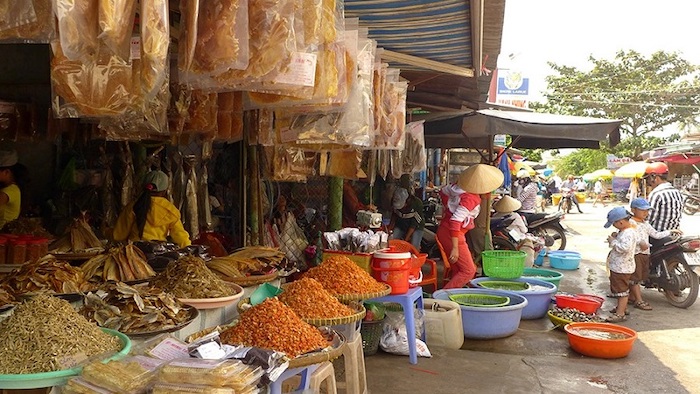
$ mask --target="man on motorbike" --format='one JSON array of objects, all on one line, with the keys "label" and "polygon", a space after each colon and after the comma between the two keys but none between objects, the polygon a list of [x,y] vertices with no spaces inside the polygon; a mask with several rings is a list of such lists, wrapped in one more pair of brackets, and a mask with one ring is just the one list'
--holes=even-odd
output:
[{"label": "man on motorbike", "polygon": [[573,175],[568,175],[567,180],[562,183],[561,192],[562,190],[562,198],[559,203],[558,210],[561,210],[562,203],[563,203],[565,198],[569,198],[571,202],[575,205],[579,212],[579,213],[583,213],[575,195],[575,191],[577,187],[577,183],[575,180]]},{"label": "man on motorbike", "polygon": [[648,197],[652,210],[649,215],[649,223],[658,231],[662,231],[675,229],[679,229],[683,205],[683,197],[679,190],[675,188],[667,181],[668,173],[668,166],[662,162],[656,162],[650,164],[646,169],[644,178],[652,190]]}]

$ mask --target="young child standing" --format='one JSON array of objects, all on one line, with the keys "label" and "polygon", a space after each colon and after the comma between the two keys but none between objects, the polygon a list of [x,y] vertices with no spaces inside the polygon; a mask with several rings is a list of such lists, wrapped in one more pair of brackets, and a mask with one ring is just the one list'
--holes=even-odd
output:
[{"label": "young child standing", "polygon": [[613,297],[617,298],[617,306],[614,313],[605,321],[614,323],[621,322],[626,320],[625,314],[630,290],[630,279],[635,270],[634,254],[638,240],[636,232],[629,220],[632,215],[623,207],[617,207],[610,210],[607,215],[607,221],[604,227],[608,228],[612,225],[619,231],[608,236],[608,241],[611,251],[608,256],[608,261],[610,272],[610,286]]},{"label": "young child standing", "polygon": [[652,208],[647,200],[643,198],[637,198],[632,200],[630,205],[633,215],[631,221],[635,228],[639,241],[636,248],[634,257],[636,268],[632,276],[629,301],[635,308],[643,310],[652,310],[651,305],[642,299],[641,289],[640,284],[647,280],[649,275],[650,257],[650,250],[649,237],[656,239],[668,237],[673,234],[681,234],[681,230],[656,231],[646,220],[650,210]]}]

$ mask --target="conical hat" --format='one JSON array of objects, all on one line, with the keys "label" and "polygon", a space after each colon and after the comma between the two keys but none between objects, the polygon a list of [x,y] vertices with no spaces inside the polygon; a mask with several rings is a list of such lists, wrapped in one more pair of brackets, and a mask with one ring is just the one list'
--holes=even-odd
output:
[{"label": "conical hat", "polygon": [[489,193],[501,186],[504,180],[504,174],[496,167],[484,164],[478,164],[470,167],[460,174],[457,184],[460,188],[467,192],[477,194],[482,194]]},{"label": "conical hat", "polygon": [[510,196],[503,196],[499,201],[494,204],[494,209],[498,212],[503,213],[507,213],[516,211],[522,207],[521,202]]}]

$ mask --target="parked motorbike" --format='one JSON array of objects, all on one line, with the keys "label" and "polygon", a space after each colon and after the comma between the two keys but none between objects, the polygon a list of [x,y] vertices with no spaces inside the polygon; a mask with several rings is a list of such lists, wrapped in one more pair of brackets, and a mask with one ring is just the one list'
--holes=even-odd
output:
[{"label": "parked motorbike", "polygon": [[573,189],[563,188],[561,192],[562,195],[560,204],[560,208],[564,213],[569,213],[574,205],[573,199],[576,197]]},{"label": "parked motorbike", "polygon": [[684,190],[680,192],[684,195],[683,213],[689,215],[693,215],[699,211],[700,211],[700,197],[693,194]]},{"label": "parked motorbike", "polygon": [[544,239],[546,247],[550,250],[564,250],[567,242],[566,237],[566,233],[560,222],[564,217],[564,212],[558,211],[550,214],[542,213],[529,214],[527,213],[522,215],[526,218],[528,228],[528,232],[536,236]]},{"label": "parked motorbike", "polygon": [[436,232],[438,223],[437,216],[442,213],[440,212],[442,208],[439,198],[432,196],[423,201],[423,205],[425,220],[425,227],[431,231]]},{"label": "parked motorbike", "polygon": [[664,294],[671,305],[680,308],[688,308],[698,299],[700,267],[700,253],[696,253],[700,248],[700,238],[696,236],[666,238],[653,244],[651,250],[649,279],[643,284],[647,288],[655,288]]},{"label": "parked motorbike", "polygon": [[500,218],[491,218],[490,225],[493,246],[495,250],[516,250],[517,246],[517,243],[510,234],[507,228],[515,220],[511,218],[502,217]]}]

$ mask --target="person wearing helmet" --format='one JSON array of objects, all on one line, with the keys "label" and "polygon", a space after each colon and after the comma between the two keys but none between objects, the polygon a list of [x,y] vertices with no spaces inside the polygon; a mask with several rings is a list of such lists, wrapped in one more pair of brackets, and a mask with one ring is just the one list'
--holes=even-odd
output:
[{"label": "person wearing helmet", "polygon": [[539,189],[536,183],[532,181],[531,177],[527,170],[522,169],[517,172],[516,176],[518,179],[518,188],[517,199],[521,204],[522,206],[519,212],[529,219],[529,216],[536,213],[536,206],[537,194]]},{"label": "person wearing helmet", "polygon": [[662,162],[650,163],[646,170],[644,178],[647,184],[652,190],[648,197],[651,208],[648,220],[652,227],[658,231],[675,230],[680,229],[680,222],[682,214],[683,201],[683,197],[680,191],[672,186],[667,180],[668,174],[668,166]]},{"label": "person wearing helmet", "polygon": [[562,203],[564,202],[564,196],[566,196],[569,191],[572,197],[570,199],[574,204],[580,213],[583,213],[578,202],[576,197],[574,193],[577,187],[577,183],[573,175],[568,175],[567,181],[563,182],[561,189],[563,196],[559,203],[557,210],[561,210]]}]

